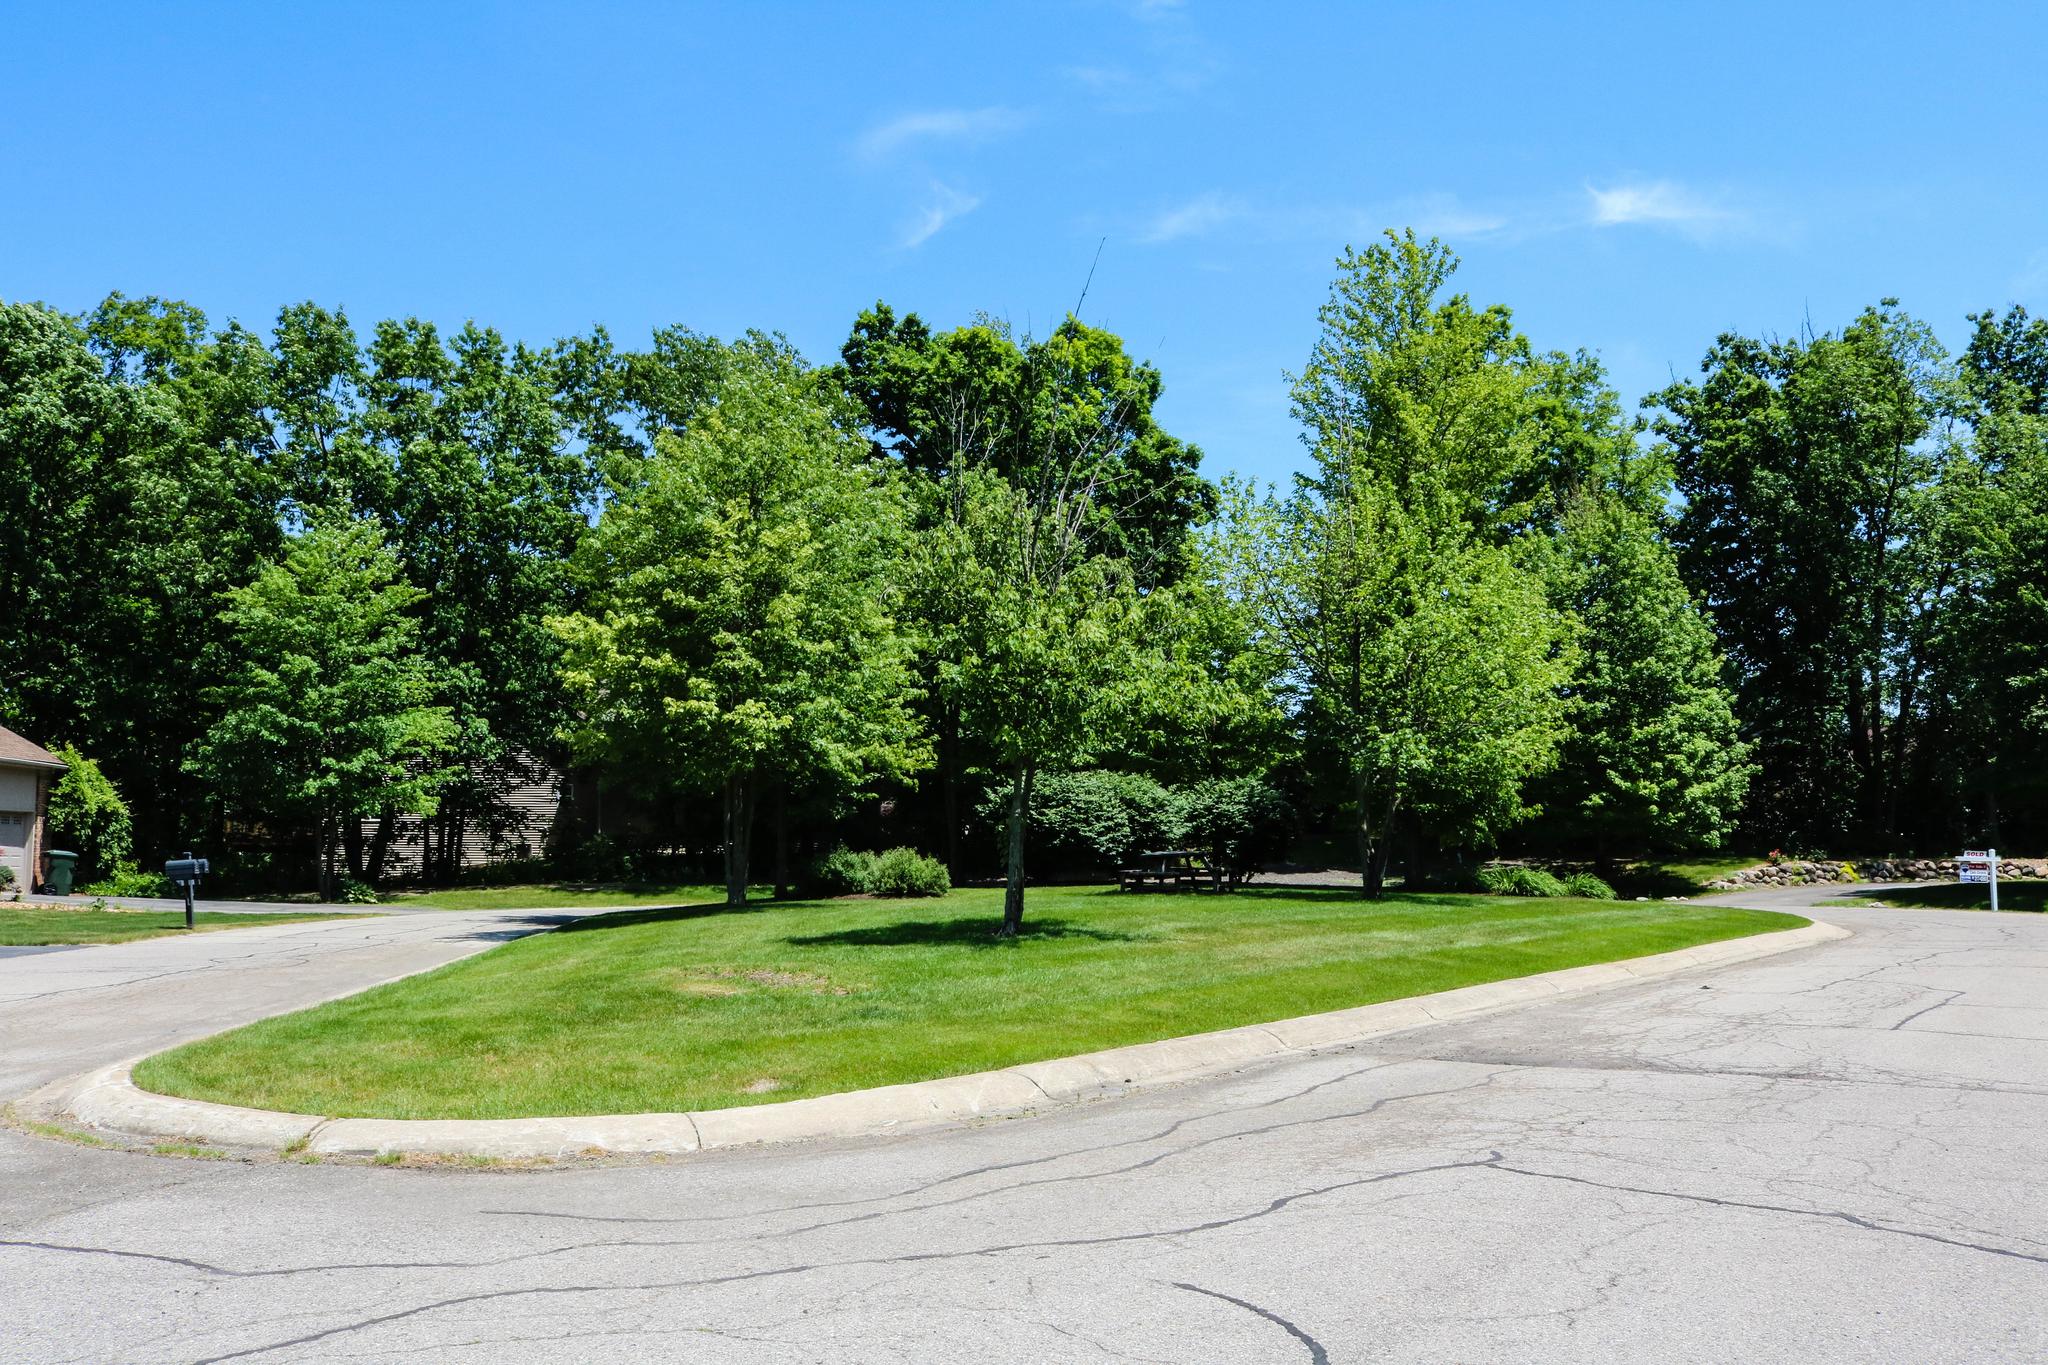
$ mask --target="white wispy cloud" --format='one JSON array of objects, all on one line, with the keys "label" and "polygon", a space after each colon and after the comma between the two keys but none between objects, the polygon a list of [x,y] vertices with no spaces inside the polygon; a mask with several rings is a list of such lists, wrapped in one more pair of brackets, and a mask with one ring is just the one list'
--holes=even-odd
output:
[{"label": "white wispy cloud", "polygon": [[1498,233],[1510,227],[1511,219],[1502,212],[1480,209],[1464,203],[1454,195],[1437,193],[1405,197],[1358,217],[1361,225],[1375,231],[1385,227],[1407,227],[1421,235],[1460,238]]},{"label": "white wispy cloud", "polygon": [[1246,206],[1234,197],[1213,190],[1159,212],[1139,234],[1139,241],[1150,244],[1160,244],[1191,237],[1205,236],[1218,227],[1246,215]]},{"label": "white wispy cloud", "polygon": [[1386,227],[1411,227],[1418,233],[1456,239],[1499,233],[1511,226],[1506,213],[1472,207],[1453,195],[1440,193],[1410,196],[1363,208],[1324,204],[1255,203],[1241,196],[1213,189],[1163,209],[1133,226],[1132,235],[1142,244],[1157,245],[1226,235],[1265,241],[1375,238]]},{"label": "white wispy cloud", "polygon": [[1659,225],[1695,232],[1722,230],[1742,226],[1744,216],[1725,204],[1672,181],[1662,180],[1636,183],[1623,183],[1608,188],[1586,187],[1591,224],[1604,227],[1637,224]]},{"label": "white wispy cloud", "polygon": [[980,196],[961,191],[935,181],[924,205],[905,227],[899,244],[906,249],[913,249],[920,246],[949,224],[978,207],[982,201]]},{"label": "white wispy cloud", "polygon": [[977,142],[1006,134],[1023,126],[1029,119],[1023,111],[1005,107],[990,107],[977,109],[941,109],[907,113],[871,127],[859,138],[858,149],[868,159],[884,158],[917,143],[931,141]]}]

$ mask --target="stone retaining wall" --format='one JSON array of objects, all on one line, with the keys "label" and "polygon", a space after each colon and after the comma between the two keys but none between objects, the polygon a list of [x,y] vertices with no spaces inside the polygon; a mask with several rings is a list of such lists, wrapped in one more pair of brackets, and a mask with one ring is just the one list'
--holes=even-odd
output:
[{"label": "stone retaining wall", "polygon": [[[1786,860],[1745,869],[1708,884],[1714,889],[1736,889],[1755,886],[1783,886],[1838,882],[1928,882],[1956,880],[1956,859],[1897,858],[1860,860]],[[2000,858],[1998,874],[2000,881],[2048,878],[2048,860]]]}]

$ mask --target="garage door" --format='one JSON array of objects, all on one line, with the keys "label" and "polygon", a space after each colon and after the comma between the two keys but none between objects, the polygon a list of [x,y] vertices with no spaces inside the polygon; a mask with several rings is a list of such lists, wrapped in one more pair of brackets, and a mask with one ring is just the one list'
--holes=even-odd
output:
[{"label": "garage door", "polygon": [[14,874],[14,889],[25,891],[29,889],[29,881],[26,849],[29,827],[29,815],[25,813],[0,812],[0,864],[10,867]]}]

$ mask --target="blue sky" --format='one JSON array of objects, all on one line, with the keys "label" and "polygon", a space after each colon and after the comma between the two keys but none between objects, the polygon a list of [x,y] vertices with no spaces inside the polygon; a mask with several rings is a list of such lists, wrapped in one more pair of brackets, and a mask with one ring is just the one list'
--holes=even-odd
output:
[{"label": "blue sky", "polygon": [[831,359],[857,310],[880,298],[946,326],[984,310],[1039,329],[1072,305],[1102,244],[1085,312],[1164,369],[1163,421],[1207,450],[1207,469],[1278,478],[1302,462],[1283,377],[1305,357],[1336,252],[1393,224],[1441,234],[1465,257],[1459,285],[1482,302],[1506,302],[1539,345],[1597,350],[1629,401],[1694,367],[1716,332],[1828,329],[1891,294],[1959,345],[1967,312],[2017,301],[2048,310],[2048,8],[2032,5],[1240,5],[1169,3],[850,5],[466,5],[417,0],[406,5],[0,5],[0,296],[83,310],[111,289],[178,297],[257,326],[302,297],[347,307],[357,324],[408,312],[450,324],[472,317],[536,343],[601,322],[629,343],[672,321],[723,335],[754,326],[783,331],[815,359]]}]

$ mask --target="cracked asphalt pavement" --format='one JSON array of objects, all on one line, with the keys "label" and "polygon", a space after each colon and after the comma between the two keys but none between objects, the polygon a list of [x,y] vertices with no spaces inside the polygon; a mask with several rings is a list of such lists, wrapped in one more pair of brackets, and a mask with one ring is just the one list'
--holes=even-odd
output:
[{"label": "cracked asphalt pavement", "polygon": [[[499,1172],[178,1160],[86,1148],[0,1130],[0,1359],[11,1361],[1272,1361],[2041,1360],[2048,1354],[2048,921],[2032,915],[1825,909],[1856,937],[1759,961],[1515,1009],[1196,1083],[1025,1118],[888,1139],[720,1152],[662,1163]],[[236,931],[141,955],[142,944],[0,960],[0,1095],[487,946],[535,916],[411,916]],[[1744,903],[1796,905],[1800,893],[1761,892]]]}]

